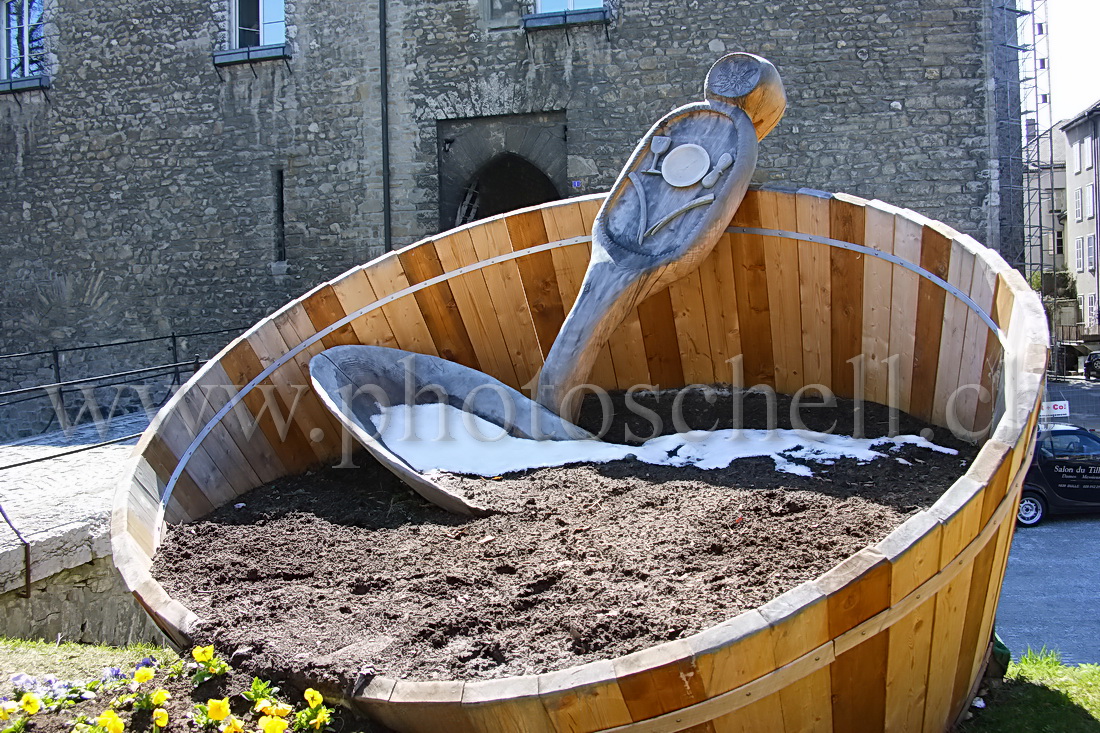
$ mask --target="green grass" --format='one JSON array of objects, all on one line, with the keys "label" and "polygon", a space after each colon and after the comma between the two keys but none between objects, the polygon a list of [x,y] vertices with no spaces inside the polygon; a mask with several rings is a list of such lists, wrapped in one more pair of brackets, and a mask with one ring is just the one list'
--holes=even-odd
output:
[{"label": "green grass", "polygon": [[104,667],[122,667],[131,672],[136,662],[147,656],[153,656],[162,662],[170,662],[179,658],[173,651],[150,644],[137,644],[126,647],[115,647],[65,642],[57,643],[0,638],[0,697],[11,693],[10,676],[17,673],[24,673],[34,676],[52,674],[65,681],[83,681],[99,677]]},{"label": "green grass", "polygon": [[974,711],[974,718],[960,726],[959,733],[1100,733],[1100,664],[1084,664],[1077,666],[1063,666],[1059,653],[1044,649],[1037,652],[1030,649],[1018,661],[1010,664],[1004,683],[993,689],[985,698],[987,709]]}]

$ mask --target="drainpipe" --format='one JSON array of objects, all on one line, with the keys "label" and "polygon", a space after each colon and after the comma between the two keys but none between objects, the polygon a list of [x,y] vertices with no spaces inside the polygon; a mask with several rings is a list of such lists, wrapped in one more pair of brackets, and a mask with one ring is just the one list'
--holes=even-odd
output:
[{"label": "drainpipe", "polygon": [[386,0],[379,0],[379,32],[381,119],[382,136],[381,141],[382,170],[384,247],[387,252],[393,250],[392,233],[390,187],[390,167],[388,95],[388,59],[387,4]]}]

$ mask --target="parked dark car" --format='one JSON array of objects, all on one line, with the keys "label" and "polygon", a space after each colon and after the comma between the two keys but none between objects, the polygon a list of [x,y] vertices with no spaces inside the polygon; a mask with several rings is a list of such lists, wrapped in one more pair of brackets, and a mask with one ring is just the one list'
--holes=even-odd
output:
[{"label": "parked dark car", "polygon": [[1086,381],[1096,378],[1100,378],[1100,351],[1090,353],[1085,357],[1084,370],[1084,374]]},{"label": "parked dark car", "polygon": [[1017,516],[1018,523],[1025,526],[1035,526],[1047,516],[1055,514],[1100,511],[1100,437],[1083,428],[1062,424],[1041,426],[1032,464],[1026,476],[1023,494]]}]

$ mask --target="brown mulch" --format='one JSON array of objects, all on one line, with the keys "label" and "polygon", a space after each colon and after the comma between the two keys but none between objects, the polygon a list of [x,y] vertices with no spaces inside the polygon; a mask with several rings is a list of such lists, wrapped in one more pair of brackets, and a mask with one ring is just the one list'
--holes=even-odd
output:
[{"label": "brown mulch", "polygon": [[[376,674],[425,679],[473,679],[537,673],[624,654],[701,631],[819,575],[862,548],[880,540],[910,515],[931,505],[971,461],[977,450],[937,428],[931,440],[961,451],[956,457],[909,446],[890,452],[913,465],[886,457],[865,465],[845,458],[831,465],[812,464],[812,479],[777,472],[769,458],[743,459],[720,471],[655,466],[630,461],[535,470],[494,480],[455,479],[459,485],[497,498],[501,513],[474,519],[451,515],[425,502],[364,455],[358,469],[329,469],[277,481],[241,497],[244,507],[225,506],[199,521],[172,529],[155,559],[154,573],[169,593],[203,618],[196,641],[215,644],[239,670],[279,678],[308,673],[345,689]],[[711,402],[692,392],[685,402],[691,427],[731,427],[731,396]],[[837,406],[804,411],[808,427],[851,434],[855,421],[852,402],[839,401]],[[607,440],[623,441],[625,427],[648,438],[648,422],[619,410]],[[767,427],[766,398],[752,395],[745,400],[744,427]],[[866,404],[865,437],[886,435],[888,416],[884,407]],[[668,417],[674,393],[637,397],[645,405]],[[589,401],[580,422],[591,429],[599,427],[598,406]],[[901,433],[919,433],[927,425],[901,414]],[[788,427],[788,400],[778,398],[778,427]]]}]

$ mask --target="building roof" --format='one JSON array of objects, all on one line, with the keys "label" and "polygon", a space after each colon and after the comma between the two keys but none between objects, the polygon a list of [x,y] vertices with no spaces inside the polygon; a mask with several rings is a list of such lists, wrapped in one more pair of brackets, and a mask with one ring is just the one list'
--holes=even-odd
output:
[{"label": "building roof", "polygon": [[1072,128],[1091,117],[1100,113],[1100,100],[1099,100],[1068,121],[1061,124],[1060,128],[1064,131],[1068,130]]}]

